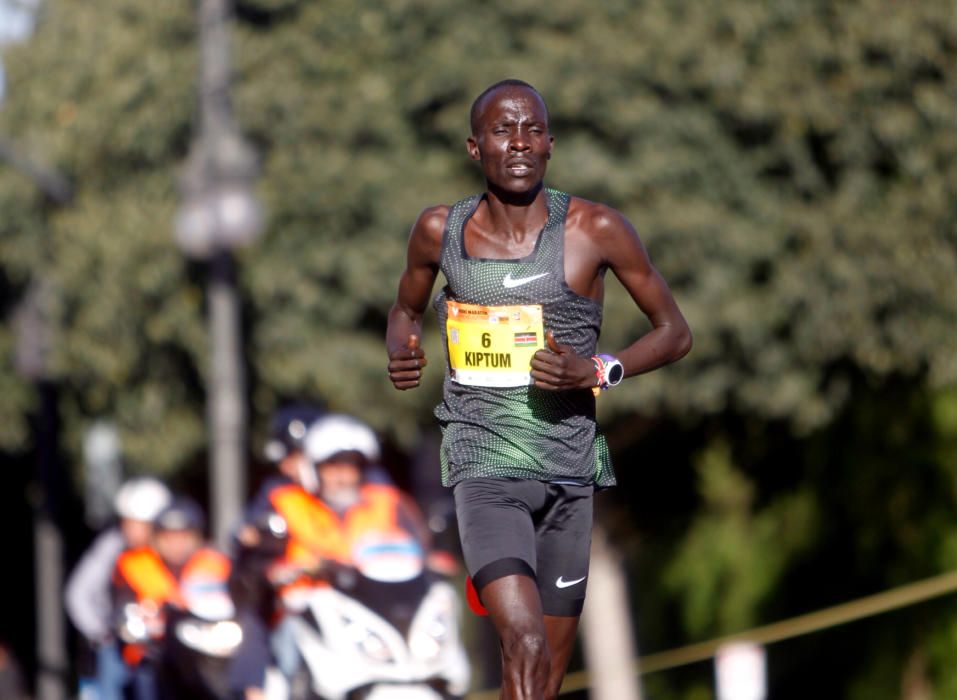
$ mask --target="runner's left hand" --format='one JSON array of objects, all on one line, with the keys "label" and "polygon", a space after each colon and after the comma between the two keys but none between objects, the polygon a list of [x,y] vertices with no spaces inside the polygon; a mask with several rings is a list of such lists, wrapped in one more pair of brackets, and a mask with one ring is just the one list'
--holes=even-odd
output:
[{"label": "runner's left hand", "polygon": [[597,382],[595,366],[592,360],[578,355],[571,346],[557,343],[551,330],[545,332],[546,347],[537,351],[531,361],[531,375],[537,388],[549,390],[564,390],[593,388]]}]

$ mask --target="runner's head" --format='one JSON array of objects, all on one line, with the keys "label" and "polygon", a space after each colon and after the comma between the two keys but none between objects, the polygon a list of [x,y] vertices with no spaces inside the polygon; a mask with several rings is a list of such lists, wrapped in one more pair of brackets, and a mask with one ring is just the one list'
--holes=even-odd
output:
[{"label": "runner's head", "polygon": [[378,461],[380,454],[378,439],[370,427],[356,418],[342,414],[333,414],[316,421],[310,429],[305,441],[305,453],[316,469],[322,498],[335,508],[345,508],[357,501],[364,469]]},{"label": "runner's head", "polygon": [[470,123],[473,136],[477,135],[481,117],[487,101],[491,100],[499,91],[512,90],[524,90],[533,93],[537,98],[544,110],[546,127],[549,120],[547,106],[540,92],[533,85],[518,79],[510,78],[496,82],[488,87],[476,97],[471,106],[470,113]]},{"label": "runner's head", "polygon": [[505,194],[534,196],[541,188],[554,141],[549,130],[549,117],[546,104],[536,89],[527,83],[512,79],[497,83],[485,90],[474,102],[471,111],[471,134],[467,140],[467,149],[470,157],[479,163],[490,189]]}]

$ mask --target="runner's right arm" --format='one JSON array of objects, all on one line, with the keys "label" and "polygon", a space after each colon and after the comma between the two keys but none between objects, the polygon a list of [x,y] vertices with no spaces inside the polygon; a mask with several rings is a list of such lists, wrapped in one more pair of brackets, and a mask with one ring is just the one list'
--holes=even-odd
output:
[{"label": "runner's right arm", "polygon": [[386,342],[389,356],[388,374],[396,389],[403,390],[418,387],[421,377],[421,370],[427,363],[421,344],[422,321],[439,268],[443,232],[448,214],[448,207],[440,205],[426,209],[419,216],[410,233],[407,256],[407,265],[400,279],[396,300],[389,314]]}]

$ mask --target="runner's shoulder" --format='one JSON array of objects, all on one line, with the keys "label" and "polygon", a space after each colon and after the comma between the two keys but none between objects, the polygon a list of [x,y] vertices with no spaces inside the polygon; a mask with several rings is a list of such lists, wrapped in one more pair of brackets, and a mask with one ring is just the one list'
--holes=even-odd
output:
[{"label": "runner's shoulder", "polygon": [[409,249],[412,259],[427,264],[431,267],[437,265],[440,256],[445,227],[450,207],[446,205],[436,205],[425,209],[421,212],[412,228],[409,239]]},{"label": "runner's shoulder", "polygon": [[622,236],[636,236],[634,228],[625,216],[618,210],[606,204],[592,201],[580,197],[572,196],[570,200],[566,226],[568,231],[585,236],[597,244],[610,243]]},{"label": "runner's shoulder", "polygon": [[441,240],[443,234],[450,209],[448,205],[440,204],[423,209],[419,215],[413,227],[413,234],[424,236],[428,238]]}]

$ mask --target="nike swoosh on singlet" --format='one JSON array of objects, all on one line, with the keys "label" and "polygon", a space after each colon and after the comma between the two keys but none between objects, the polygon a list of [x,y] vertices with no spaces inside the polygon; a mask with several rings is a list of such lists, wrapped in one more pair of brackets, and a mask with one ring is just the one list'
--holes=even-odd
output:
[{"label": "nike swoosh on singlet", "polygon": [[546,272],[527,277],[519,278],[512,278],[510,271],[503,279],[502,283],[505,288],[512,288],[520,286],[541,278],[551,273]]},{"label": "nike swoosh on singlet", "polygon": [[580,583],[585,580],[586,576],[570,581],[564,581],[562,576],[559,576],[555,583],[557,588],[566,588]]}]

